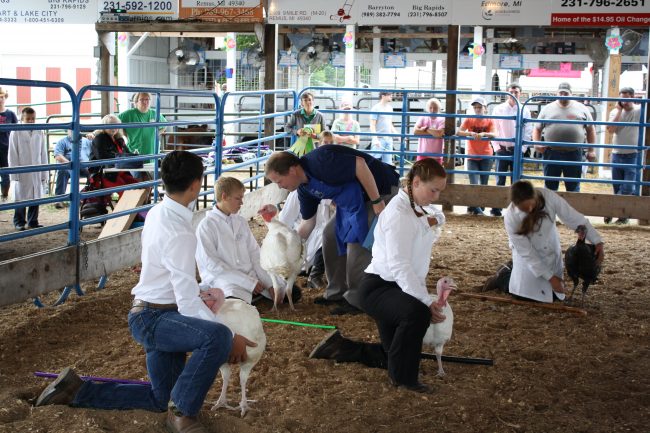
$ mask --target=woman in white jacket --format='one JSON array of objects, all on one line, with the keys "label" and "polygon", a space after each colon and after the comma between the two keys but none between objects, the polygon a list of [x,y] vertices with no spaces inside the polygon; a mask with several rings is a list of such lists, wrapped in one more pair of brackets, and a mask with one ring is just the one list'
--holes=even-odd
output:
[{"label": "woman in white jacket", "polygon": [[552,303],[554,293],[558,299],[563,300],[565,291],[563,280],[564,266],[559,236],[555,222],[557,217],[572,230],[583,224],[587,229],[587,240],[596,246],[597,259],[600,264],[604,258],[604,247],[600,236],[585,216],[576,211],[561,197],[554,192],[543,188],[534,188],[529,181],[517,181],[511,187],[511,202],[504,215],[505,228],[509,238],[509,244],[512,251],[513,267],[509,284],[509,290],[511,294],[542,302]]}]

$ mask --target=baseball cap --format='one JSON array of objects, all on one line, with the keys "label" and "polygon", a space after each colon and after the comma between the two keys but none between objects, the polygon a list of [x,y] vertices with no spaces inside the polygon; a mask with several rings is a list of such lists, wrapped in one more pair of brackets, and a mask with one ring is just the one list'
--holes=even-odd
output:
[{"label": "baseball cap", "polygon": [[633,95],[636,93],[632,87],[624,87],[619,90],[619,94],[622,93],[627,93]]},{"label": "baseball cap", "polygon": [[340,104],[340,109],[351,109],[352,107],[352,103],[349,101],[342,101]]},{"label": "baseball cap", "polygon": [[470,105],[479,104],[486,108],[487,105],[486,100],[482,97],[478,96],[480,97],[475,97],[472,101]]},{"label": "baseball cap", "polygon": [[572,93],[571,85],[567,82],[563,82],[559,84],[558,88],[558,92],[561,91],[565,91],[569,93],[569,94],[573,94]]}]

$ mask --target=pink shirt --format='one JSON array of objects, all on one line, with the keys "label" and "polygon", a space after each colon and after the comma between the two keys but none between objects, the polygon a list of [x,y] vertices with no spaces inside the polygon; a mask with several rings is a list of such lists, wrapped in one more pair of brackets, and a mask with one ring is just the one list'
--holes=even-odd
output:
[{"label": "pink shirt", "polygon": [[[418,137],[418,153],[443,153],[443,138]],[[445,117],[434,117],[424,116],[419,118],[415,126],[416,128],[437,129],[445,128]],[[417,160],[428,158],[428,156],[417,155]],[[442,164],[443,157],[432,157]]]}]

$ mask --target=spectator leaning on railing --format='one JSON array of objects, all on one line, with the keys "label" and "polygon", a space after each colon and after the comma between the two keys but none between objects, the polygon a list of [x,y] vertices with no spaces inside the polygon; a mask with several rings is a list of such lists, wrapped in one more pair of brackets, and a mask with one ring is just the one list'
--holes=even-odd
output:
[{"label": "spectator leaning on railing", "polygon": [[[536,145],[535,149],[543,154],[543,159],[549,161],[567,161],[582,162],[582,147],[562,147],[561,143],[570,143],[581,144],[585,142],[589,144],[587,155],[588,161],[596,161],[596,156],[592,146],[595,142],[596,136],[594,125],[581,124],[580,121],[593,121],[592,117],[586,106],[577,101],[566,99],[561,99],[544,106],[538,115],[537,120],[573,120],[577,122],[569,123],[536,123],[532,136],[534,141],[541,141],[543,132],[544,141],[560,143],[547,146],[543,145]],[[548,163],[544,165],[544,176],[555,177],[582,178],[582,168],[581,164],[571,165],[565,165]],[[557,95],[567,97],[573,94],[569,83],[564,82],[559,85]],[[580,182],[564,180],[566,191],[580,192]],[[545,188],[556,191],[559,187],[559,180],[545,180]]]},{"label": "spectator leaning on railing", "polygon": [[[612,180],[616,180],[635,181],[637,167],[630,166],[636,163],[638,152],[635,148],[638,144],[639,132],[640,128],[637,126],[627,126],[607,125],[606,130],[613,134],[612,144],[629,146],[629,148],[620,148],[612,149],[611,160],[611,164],[630,164],[629,167],[612,167]],[[634,93],[634,89],[630,87],[620,88],[619,95],[622,99],[618,101],[614,109],[610,112],[609,119],[610,122],[619,122],[640,123],[640,105],[635,105],[633,101]],[[613,189],[615,194],[624,195],[631,195],[635,192],[632,184],[621,184],[613,183]],[[618,224],[626,224],[629,218],[620,218],[615,222]],[[610,217],[605,217],[605,223],[610,223],[613,219]]]}]

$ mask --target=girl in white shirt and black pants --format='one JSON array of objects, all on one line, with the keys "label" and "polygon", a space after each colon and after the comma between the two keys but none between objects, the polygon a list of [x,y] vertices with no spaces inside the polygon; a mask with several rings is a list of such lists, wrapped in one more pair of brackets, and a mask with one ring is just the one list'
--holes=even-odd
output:
[{"label": "girl in white shirt and black pants", "polygon": [[427,290],[426,279],[429,268],[431,247],[438,237],[445,220],[443,213],[430,206],[446,186],[446,174],[443,167],[434,159],[425,159],[416,162],[407,176],[403,187],[380,215],[375,229],[371,264],[366,268],[360,289],[361,308],[376,321],[381,340],[381,345],[356,342],[345,339],[336,331],[327,336],[314,350],[309,357],[315,358],[334,359],[340,362],[361,362],[371,367],[387,368],[391,384],[420,392],[431,392],[430,388],[419,382],[419,367],[423,338],[430,323],[443,321],[444,317],[434,303],[435,299]]}]

